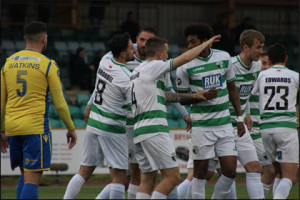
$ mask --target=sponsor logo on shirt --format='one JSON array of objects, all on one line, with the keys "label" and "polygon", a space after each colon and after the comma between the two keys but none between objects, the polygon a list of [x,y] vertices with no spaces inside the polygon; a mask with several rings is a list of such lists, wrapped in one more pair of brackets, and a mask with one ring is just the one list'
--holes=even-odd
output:
[{"label": "sponsor logo on shirt", "polygon": [[247,97],[249,96],[251,91],[252,91],[253,85],[254,84],[249,84],[247,85],[240,85],[239,92],[239,96],[242,97]]},{"label": "sponsor logo on shirt", "polygon": [[37,57],[27,56],[16,56],[11,59],[13,60],[27,60],[36,61],[40,62],[41,58]]},{"label": "sponsor logo on shirt", "polygon": [[222,87],[222,81],[221,74],[216,74],[214,75],[206,76],[202,78],[203,88],[204,90],[208,90],[212,88],[213,87]]}]

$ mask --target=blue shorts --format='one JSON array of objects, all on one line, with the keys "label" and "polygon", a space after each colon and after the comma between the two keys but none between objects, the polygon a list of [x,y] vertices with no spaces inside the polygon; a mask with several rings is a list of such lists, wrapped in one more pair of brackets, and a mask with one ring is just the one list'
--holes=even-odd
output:
[{"label": "blue shorts", "polygon": [[51,132],[41,134],[28,135],[16,136],[12,136],[8,137],[10,153],[11,167],[12,170],[19,166],[25,170],[23,171],[41,171],[50,170],[51,157],[52,151],[52,136]]}]

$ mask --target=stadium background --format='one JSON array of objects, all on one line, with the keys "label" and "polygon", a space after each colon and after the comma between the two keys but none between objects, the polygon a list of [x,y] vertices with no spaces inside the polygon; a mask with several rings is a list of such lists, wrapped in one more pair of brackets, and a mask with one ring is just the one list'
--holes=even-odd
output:
[{"label": "stadium background", "polygon": [[[289,57],[288,67],[299,72],[299,0],[285,1],[248,1],[220,0],[150,1],[82,1],[77,0],[67,1],[19,1],[3,0],[1,6],[1,66],[5,64],[5,59],[16,51],[24,49],[23,32],[22,28],[27,23],[34,20],[46,22],[48,26],[48,45],[45,55],[54,59],[61,68],[61,80],[65,88],[64,94],[70,110],[71,116],[75,124],[80,130],[79,134],[84,134],[84,128],[86,124],[83,119],[83,113],[87,102],[90,96],[90,92],[77,86],[71,84],[69,72],[73,69],[69,64],[70,55],[75,53],[78,47],[85,47],[86,55],[85,59],[87,63],[91,63],[95,56],[96,51],[100,49],[108,52],[107,41],[115,34],[120,33],[120,25],[126,18],[127,11],[133,11],[136,21],[140,27],[154,27],[158,32],[159,36],[167,39],[169,43],[169,57],[174,57],[187,50],[186,40],[182,33],[185,26],[194,22],[205,22],[212,26],[221,19],[227,21],[226,29],[233,32],[235,27],[242,23],[245,17],[251,17],[257,30],[263,33],[266,39],[264,49],[265,51],[273,43],[280,42],[286,46]],[[174,139],[187,141],[183,128],[185,123],[178,112],[172,106],[167,106],[168,112],[168,123],[173,131],[172,135]],[[58,116],[50,97],[50,123],[56,133],[61,133],[64,125]],[[70,156],[70,152],[62,152],[62,157],[57,156],[58,161],[63,162],[66,153],[78,169],[80,157],[74,149]],[[239,54],[240,48],[235,41],[239,36],[235,36],[229,43],[231,56]],[[1,184],[14,182],[11,177],[5,176],[1,172]],[[174,89],[176,90],[175,78],[176,74],[173,70],[171,74]],[[1,154],[1,158],[8,166],[9,156]],[[75,173],[67,169],[66,174]],[[102,15],[92,14],[96,11]],[[97,173],[107,173],[105,170]],[[182,133],[176,135],[181,129]],[[48,174],[55,174],[54,171]],[[55,145],[60,145],[58,141]]]}]

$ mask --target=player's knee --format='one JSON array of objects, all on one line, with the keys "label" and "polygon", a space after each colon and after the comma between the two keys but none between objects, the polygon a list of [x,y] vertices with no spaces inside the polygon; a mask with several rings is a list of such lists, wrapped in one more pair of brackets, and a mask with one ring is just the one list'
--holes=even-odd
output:
[{"label": "player's knee", "polygon": [[247,171],[249,173],[262,173],[262,169],[261,164],[257,161],[253,161],[248,163],[245,165],[246,172]]},{"label": "player's knee", "polygon": [[204,178],[208,181],[210,181],[212,178],[214,174],[214,172],[208,171],[206,175],[206,178]]},{"label": "player's knee", "polygon": [[130,183],[136,185],[140,185],[140,182],[141,178],[140,174],[136,174],[134,175],[132,174]]},{"label": "player's knee", "polygon": [[276,175],[275,172],[274,167],[273,169],[272,165],[267,165],[263,167],[263,175],[267,176],[268,180],[268,184],[272,184],[272,183],[274,180]]},{"label": "player's knee", "polygon": [[233,179],[236,177],[236,170],[225,170],[227,171],[222,171],[222,174],[226,177]]},{"label": "player's knee", "polygon": [[174,185],[174,187],[180,183],[180,174],[179,173],[171,177],[169,177],[170,184]]},{"label": "player's knee", "polygon": [[194,170],[194,177],[198,179],[205,179],[207,175],[207,170],[203,169],[197,169],[199,170]]}]

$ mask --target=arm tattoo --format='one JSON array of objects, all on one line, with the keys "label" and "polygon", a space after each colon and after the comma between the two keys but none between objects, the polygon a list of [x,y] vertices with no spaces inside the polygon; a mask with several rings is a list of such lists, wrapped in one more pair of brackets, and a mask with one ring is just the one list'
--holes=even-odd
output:
[{"label": "arm tattoo", "polygon": [[195,100],[195,99],[192,94],[188,94],[176,93],[172,93],[166,92],[166,96],[165,101],[168,102],[176,102],[183,103],[188,101]]}]

